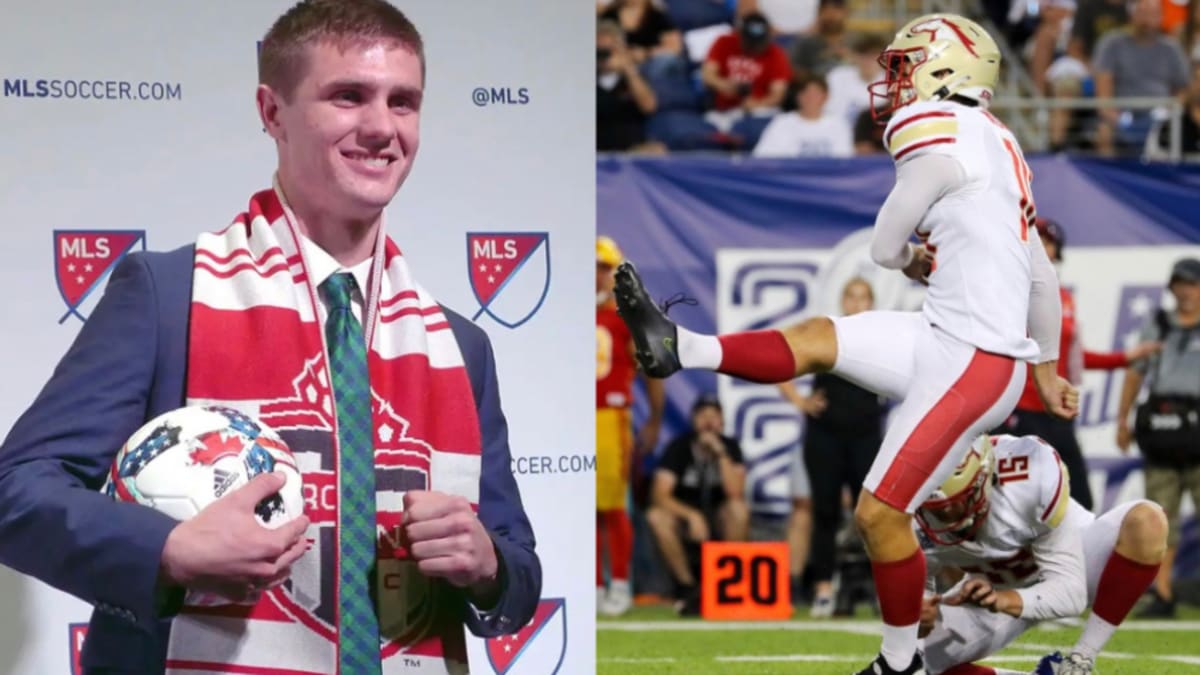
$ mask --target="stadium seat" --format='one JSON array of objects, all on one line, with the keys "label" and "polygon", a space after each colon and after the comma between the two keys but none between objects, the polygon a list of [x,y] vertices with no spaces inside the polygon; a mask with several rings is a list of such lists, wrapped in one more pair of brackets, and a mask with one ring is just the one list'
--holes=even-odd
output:
[{"label": "stadium seat", "polygon": [[680,30],[685,32],[694,29],[724,23],[733,23],[736,7],[736,0],[665,0],[664,4],[666,11],[672,20]]}]

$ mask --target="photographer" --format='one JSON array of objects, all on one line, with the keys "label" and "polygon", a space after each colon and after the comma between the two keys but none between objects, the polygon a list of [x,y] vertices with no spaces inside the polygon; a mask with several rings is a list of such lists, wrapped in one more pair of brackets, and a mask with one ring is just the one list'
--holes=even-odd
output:
[{"label": "photographer", "polygon": [[[1145,460],[1145,496],[1163,507],[1169,519],[1168,549],[1154,585],[1154,600],[1141,615],[1145,617],[1173,617],[1176,613],[1170,577],[1180,537],[1180,501],[1185,490],[1191,493],[1194,503],[1200,504],[1200,405],[1200,295],[1200,259],[1184,258],[1175,263],[1167,286],[1176,301],[1175,311],[1158,310],[1142,328],[1141,339],[1159,339],[1163,345],[1160,353],[1134,365],[1127,370],[1117,417],[1117,443],[1122,452],[1128,452],[1131,439],[1136,436],[1139,449]],[[1137,409],[1134,432],[1129,427],[1129,413],[1144,381],[1148,382],[1149,396]]]},{"label": "photographer", "polygon": [[745,473],[742,450],[736,440],[722,434],[724,423],[721,406],[716,396],[710,394],[699,397],[692,410],[692,430],[674,439],[664,450],[653,479],[651,502],[646,518],[665,561],[677,585],[682,614],[697,614],[700,606],[697,573],[700,543],[710,540],[744,541],[748,536],[749,510],[744,494]]},{"label": "photographer", "polygon": [[597,151],[627,151],[646,143],[645,125],[647,118],[657,110],[657,100],[654,92],[640,74],[625,42],[624,32],[618,24],[610,20],[602,20],[597,27]]}]

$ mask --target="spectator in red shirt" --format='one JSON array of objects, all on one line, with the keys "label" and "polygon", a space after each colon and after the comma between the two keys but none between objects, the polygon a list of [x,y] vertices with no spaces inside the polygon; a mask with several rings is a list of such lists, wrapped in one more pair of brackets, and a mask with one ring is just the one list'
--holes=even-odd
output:
[{"label": "spectator in red shirt", "polygon": [[780,110],[792,73],[786,52],[771,40],[771,27],[762,13],[749,13],[742,18],[737,32],[721,36],[713,44],[701,69],[702,81],[713,94],[713,108],[718,114],[709,120],[723,131],[728,131],[731,124],[746,114],[771,116]]},{"label": "spectator in red shirt", "polygon": [[[1086,465],[1075,434],[1074,422],[1057,418],[1046,412],[1033,384],[1033,377],[1027,377],[1025,389],[1013,413],[996,432],[1017,435],[1037,435],[1056,448],[1070,475],[1070,496],[1090,511],[1093,507]],[[1083,350],[1075,315],[1074,297],[1068,289],[1060,284],[1063,320],[1058,363],[1058,374],[1076,385],[1080,383],[1083,369],[1115,370],[1126,366],[1159,350],[1161,346],[1159,342],[1143,342],[1123,352],[1100,353]],[[1035,224],[1048,256],[1056,265],[1061,262],[1065,237],[1061,226],[1052,220],[1039,216]]]}]

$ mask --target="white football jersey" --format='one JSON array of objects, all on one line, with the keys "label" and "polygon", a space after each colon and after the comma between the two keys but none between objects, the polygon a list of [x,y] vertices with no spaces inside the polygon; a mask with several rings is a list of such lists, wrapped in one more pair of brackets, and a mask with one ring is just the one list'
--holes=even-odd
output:
[{"label": "white football jersey", "polygon": [[917,102],[900,108],[889,121],[883,139],[897,166],[923,155],[938,154],[955,158],[962,167],[966,183],[942,196],[926,213],[915,232],[934,254],[935,266],[930,278],[923,310],[929,321],[953,336],[983,350],[1030,361],[1038,356],[1038,345],[1026,333],[1032,277],[1031,246],[1040,246],[1034,223],[1036,215],[1030,184],[1033,177],[1014,135],[988,111],[950,102]]},{"label": "white football jersey", "polygon": [[[931,578],[942,567],[956,567],[970,574],[985,576],[996,588],[1025,588],[1037,582],[1043,571],[1041,566],[1051,559],[1068,560],[1078,556],[1080,551],[1054,550],[1059,546],[1078,546],[1078,539],[1050,537],[1055,528],[1081,528],[1090,522],[1087,511],[1070,499],[1068,474],[1056,451],[1049,445],[1034,436],[994,436],[993,440],[996,463],[996,481],[989,496],[990,509],[985,522],[973,540],[951,546],[937,545],[917,529]],[[1081,579],[1085,571],[1081,567],[1078,571]]]}]

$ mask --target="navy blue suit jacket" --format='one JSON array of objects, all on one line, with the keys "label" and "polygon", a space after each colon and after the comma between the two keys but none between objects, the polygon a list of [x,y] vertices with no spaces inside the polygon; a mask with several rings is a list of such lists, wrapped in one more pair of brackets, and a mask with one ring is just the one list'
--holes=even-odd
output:
[{"label": "navy blue suit jacket", "polygon": [[[184,405],[193,246],[166,252],[141,252],[128,255],[114,271],[99,304],[29,409],[19,418],[0,448],[0,562],[94,605],[83,657],[85,671],[108,673],[161,673],[164,665],[171,620],[156,603],[155,589],[162,548],[176,521],[147,507],[117,502],[98,492],[117,450],[146,420]],[[468,629],[482,638],[516,631],[532,618],[540,595],[542,575],[534,540],[511,469],[506,420],[501,409],[492,348],[485,332],[462,316],[443,307],[462,350],[477,405],[483,441],[479,515],[496,544],[501,564],[503,592],[498,607],[478,616],[463,597],[463,619]]]}]

